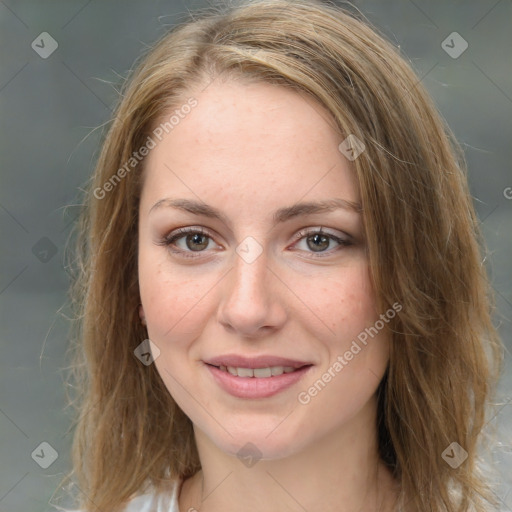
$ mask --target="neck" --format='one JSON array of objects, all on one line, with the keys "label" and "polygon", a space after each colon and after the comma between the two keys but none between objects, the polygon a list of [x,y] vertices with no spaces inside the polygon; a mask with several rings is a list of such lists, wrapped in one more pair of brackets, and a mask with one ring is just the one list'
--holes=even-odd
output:
[{"label": "neck", "polygon": [[375,410],[362,411],[350,424],[331,432],[316,442],[283,458],[258,461],[248,468],[238,458],[221,451],[200,429],[195,429],[196,440],[203,469],[183,484],[179,499],[180,512],[216,512],[230,510],[243,510],[249,512],[261,512],[271,510],[302,512],[306,510],[317,510],[343,512],[392,512],[397,494],[396,484],[389,470],[379,461],[376,429],[369,429],[368,425],[375,417]]}]

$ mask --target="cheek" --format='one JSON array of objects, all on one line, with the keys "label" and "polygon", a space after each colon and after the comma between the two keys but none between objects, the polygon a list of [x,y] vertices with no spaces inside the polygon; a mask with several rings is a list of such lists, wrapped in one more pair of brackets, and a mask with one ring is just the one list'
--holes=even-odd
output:
[{"label": "cheek", "polygon": [[196,276],[191,277],[190,272],[184,273],[174,270],[171,275],[165,262],[159,262],[155,264],[146,264],[147,258],[141,255],[139,267],[139,283],[141,299],[148,325],[148,332],[150,339],[156,343],[161,350],[166,350],[172,344],[173,348],[184,347],[200,333],[208,319],[211,308],[208,304],[208,292],[215,284],[216,280],[206,274],[200,277]]},{"label": "cheek", "polygon": [[[323,384],[327,384],[331,391],[323,394],[319,402],[334,400],[330,406],[343,402],[348,410],[356,408],[366,401],[375,390],[383,375],[389,358],[389,335],[380,316],[381,312],[376,310],[375,297],[367,264],[362,264],[340,269],[323,282],[328,283],[309,290],[307,296],[309,304],[314,305],[315,323],[310,324],[310,328],[325,350],[322,367],[308,385],[313,385],[319,377],[324,381],[317,386],[318,390],[323,389]],[[338,392],[344,392],[341,402],[337,401]],[[345,394],[348,389],[358,391],[351,394]],[[311,393],[316,396],[314,389]]]},{"label": "cheek", "polygon": [[365,261],[348,266],[340,268],[328,275],[323,275],[320,286],[313,286],[310,280],[298,291],[317,318],[318,322],[319,332],[329,340],[329,345],[336,344],[341,346],[367,326],[373,324],[378,317],[375,304],[374,292],[371,283],[368,267]]}]

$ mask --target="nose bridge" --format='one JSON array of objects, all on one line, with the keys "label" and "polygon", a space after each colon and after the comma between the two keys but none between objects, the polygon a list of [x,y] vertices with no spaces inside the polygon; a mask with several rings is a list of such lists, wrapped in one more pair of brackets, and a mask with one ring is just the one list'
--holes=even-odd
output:
[{"label": "nose bridge", "polygon": [[269,290],[268,275],[269,271],[267,258],[262,249],[258,252],[254,246],[248,246],[242,243],[237,248],[233,264],[233,270],[231,274],[230,287],[230,295],[240,306],[252,304],[255,307],[261,307],[267,303]]},{"label": "nose bridge", "polygon": [[269,272],[268,263],[266,256],[262,254],[252,261],[247,260],[237,254],[234,264],[233,280],[235,281],[234,288],[237,293],[253,295],[257,296],[265,293],[265,289],[268,285],[267,273]]},{"label": "nose bridge", "polygon": [[272,283],[273,274],[269,267],[268,259],[262,246],[255,240],[248,237],[236,248],[236,252],[233,256],[233,267],[227,279],[219,313],[221,323],[234,329],[244,334],[252,334],[262,327],[275,327],[284,320],[284,310],[278,299],[275,288]]}]

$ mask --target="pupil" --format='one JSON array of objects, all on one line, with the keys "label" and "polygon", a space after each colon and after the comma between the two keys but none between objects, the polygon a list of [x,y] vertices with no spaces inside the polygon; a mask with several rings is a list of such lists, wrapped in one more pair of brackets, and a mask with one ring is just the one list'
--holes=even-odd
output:
[{"label": "pupil", "polygon": [[[323,249],[327,248],[329,244],[329,240],[326,236],[318,234],[316,234],[311,237],[308,239],[313,240],[313,246],[309,248],[312,248],[313,250],[320,249],[318,248]],[[317,245],[316,246],[317,242],[323,242],[322,246]]]},{"label": "pupil", "polygon": [[[203,249],[207,247],[208,243],[206,239],[208,238],[205,235],[197,234],[198,233],[190,235],[187,238],[187,247],[192,250],[195,251]],[[193,241],[192,245],[188,243],[191,239]],[[200,242],[201,239],[203,239],[203,243]]]}]

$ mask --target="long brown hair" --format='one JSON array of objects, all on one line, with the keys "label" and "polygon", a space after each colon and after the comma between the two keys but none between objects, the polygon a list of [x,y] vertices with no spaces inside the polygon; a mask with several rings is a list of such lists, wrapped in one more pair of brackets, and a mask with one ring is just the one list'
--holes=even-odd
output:
[{"label": "long brown hair", "polygon": [[[354,162],[360,188],[372,279],[381,312],[397,301],[403,306],[394,320],[389,366],[379,389],[379,452],[401,486],[401,503],[417,511],[483,511],[489,492],[476,467],[487,403],[501,369],[502,347],[491,321],[491,295],[483,262],[483,242],[469,192],[463,154],[415,73],[396,49],[360,16],[325,2],[309,1],[263,0],[212,12],[196,13],[193,18],[169,31],[141,61],[124,88],[88,189],[78,231],[72,300],[77,312],[72,380],[78,412],[73,449],[74,471],[82,492],[80,505],[84,510],[117,512],[128,499],[150,484],[161,490],[176,478],[187,478],[201,469],[190,420],[173,401],[154,365],[144,366],[134,355],[134,349],[148,336],[138,317],[137,235],[138,211],[144,160],[129,160],[148,140],[165,114],[185,103],[192,93],[218,77],[267,82],[305,92],[329,110],[341,138],[353,133],[367,148]],[[454,470],[441,455],[455,441],[469,454],[466,461]]]}]

